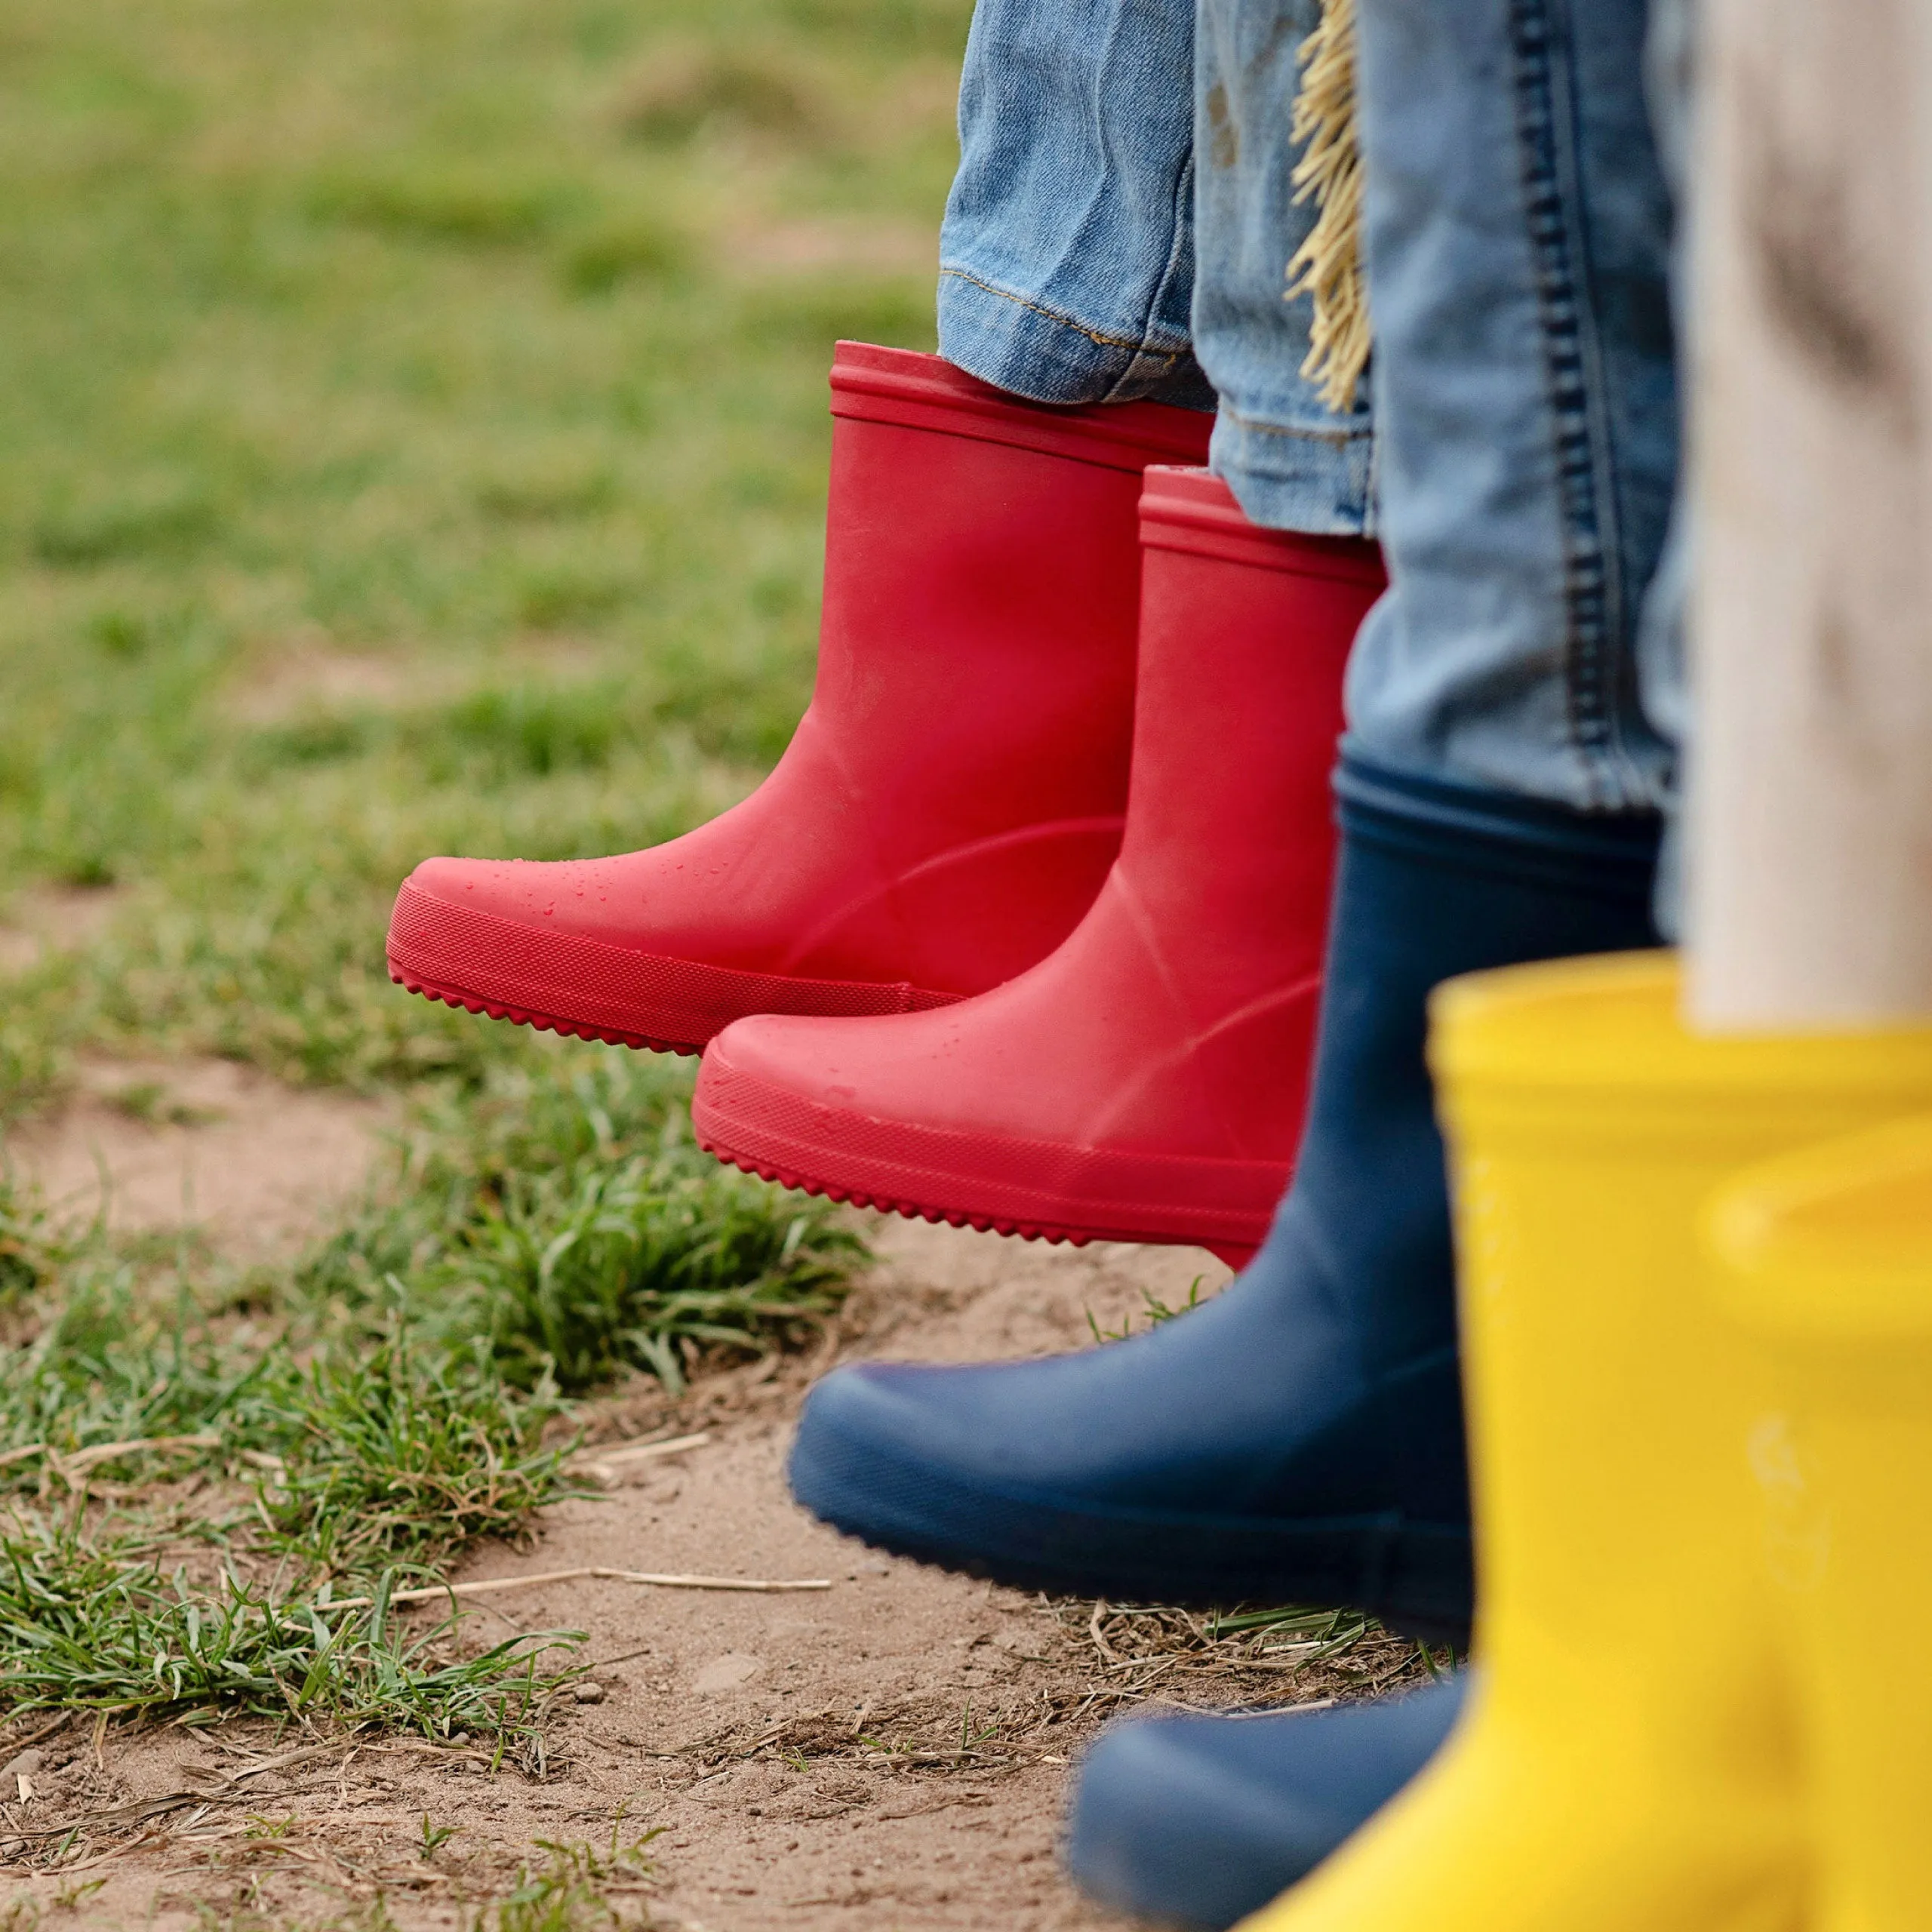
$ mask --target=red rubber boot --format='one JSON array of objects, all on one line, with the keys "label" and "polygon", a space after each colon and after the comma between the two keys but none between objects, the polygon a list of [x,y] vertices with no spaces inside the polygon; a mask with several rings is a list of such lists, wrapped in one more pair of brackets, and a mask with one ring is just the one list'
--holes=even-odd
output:
[{"label": "red rubber boot", "polygon": [[1201,1244],[1238,1265],[1260,1243],[1287,1180],[1300,1128],[1320,975],[1334,844],[1328,783],[1341,721],[1341,674],[1354,631],[1385,581],[1374,544],[1267,531],[1247,522],[1224,485],[1201,469],[1152,469],[1145,479],[1140,674],[1127,832],[1120,857],[1084,921],[1054,955],[1008,985],[945,1011],[845,1022],[760,1017],[734,1024],[706,1051],[693,1112],[699,1139],[711,1152],[753,1172],[835,1198],[1027,1236]]},{"label": "red rubber boot", "polygon": [[541,864],[436,857],[419,866],[401,888],[388,936],[391,977],[412,991],[493,1017],[629,1046],[691,1053],[746,1014],[884,1014],[939,1007],[1000,983],[1050,954],[1091,904],[1119,846],[1131,745],[1137,598],[1135,509],[1144,466],[1204,454],[1211,419],[1155,402],[1059,410],[1014,400],[930,355],[841,343],[832,372],[833,435],[820,654],[813,701],[780,764],[750,798],[670,844],[616,857]]}]

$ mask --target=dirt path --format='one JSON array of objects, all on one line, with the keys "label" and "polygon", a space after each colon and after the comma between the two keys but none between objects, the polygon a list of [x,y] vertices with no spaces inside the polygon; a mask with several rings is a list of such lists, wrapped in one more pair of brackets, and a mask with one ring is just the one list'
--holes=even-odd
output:
[{"label": "dirt path", "polygon": [[74,1100],[53,1119],[30,1124],[9,1137],[6,1150],[61,1217],[102,1214],[118,1232],[163,1232],[195,1226],[238,1260],[254,1261],[294,1252],[340,1216],[363,1188],[382,1129],[396,1117],[394,1109],[325,1091],[297,1091],[236,1063],[213,1059],[164,1063],[100,1060],[81,1065]]},{"label": "dirt path", "polygon": [[[465,1577],[500,1577],[583,1567],[828,1582],[828,1589],[769,1595],[710,1593],[586,1579],[506,1594],[472,1613],[479,1635],[571,1627],[587,1631],[596,1687],[551,1722],[542,1777],[411,1740],[332,1746],[223,1786],[220,1781],[304,1743],[256,1723],[100,1737],[77,1719],[39,1742],[24,1774],[32,1796],[0,1806],[10,1827],[51,1831],[114,1807],[175,1798],[136,1836],[104,1829],[62,1876],[20,1880],[15,1890],[77,1924],[183,1927],[208,1923],[365,1925],[377,1895],[399,1927],[467,1924],[465,1903],[500,1893],[537,1841],[597,1845],[656,1829],[650,1890],[611,1898],[645,1922],[695,1932],[900,1932],[905,1927],[1060,1932],[1118,1924],[1083,1905],[1059,1872],[1055,1847],[1071,1763],[1105,1718],[1137,1706],[1321,1697],[1332,1684],[1235,1672],[1202,1655],[1134,1657],[1138,1626],[880,1557],[810,1521],[787,1497],[781,1463],[802,1389],[833,1355],[1013,1356],[1076,1346],[1143,1312],[1144,1294],[1174,1303],[1226,1272],[1199,1252],[1113,1247],[1074,1251],[884,1220],[872,1229],[881,1257],[820,1362],[775,1364],[711,1379],[675,1406],[644,1382],[601,1406],[594,1432],[611,1442],[671,1431],[704,1436],[687,1451],[613,1466],[608,1494],[551,1511],[529,1547],[478,1551]],[[307,1122],[300,1134],[255,1136],[253,1174],[265,1207],[288,1190],[265,1149],[317,1144]],[[199,1159],[226,1129],[218,1121],[146,1131],[186,1136]],[[157,1180],[150,1197],[124,1180],[116,1198],[162,1212],[169,1189]],[[349,1109],[334,1124],[345,1146],[371,1123]],[[426,1858],[425,1825],[454,1833]],[[224,1196],[225,1211],[249,1219],[246,1199]]]}]

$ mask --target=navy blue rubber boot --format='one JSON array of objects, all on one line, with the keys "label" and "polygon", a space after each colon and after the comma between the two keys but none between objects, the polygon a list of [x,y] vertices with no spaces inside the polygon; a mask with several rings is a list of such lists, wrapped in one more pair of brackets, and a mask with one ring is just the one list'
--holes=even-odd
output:
[{"label": "navy blue rubber boot", "polygon": [[1447,1181],[1424,1057],[1426,996],[1441,980],[1484,967],[1654,945],[1649,907],[1658,825],[1650,815],[1583,816],[1539,803],[1395,775],[1345,758],[1336,777],[1342,840],[1309,1118],[1297,1171],[1265,1245],[1234,1284],[1200,1307],[1131,1339],[1062,1357],[970,1367],[862,1364],[837,1370],[814,1388],[804,1407],[789,1467],[794,1495],[818,1517],[878,1547],[1026,1589],[1167,1604],[1294,1603],[1358,1607],[1414,1635],[1463,1641],[1472,1609],[1471,1564]]},{"label": "navy blue rubber boot", "polygon": [[1084,1758],[1073,1794],[1065,1858],[1073,1880],[1099,1903],[1196,1932],[1222,1932],[1296,1884],[1397,1794],[1436,1752],[1461,1710],[1464,1685],[1460,1677],[1404,1696],[1319,1712],[1129,1719],[1106,1730]]}]

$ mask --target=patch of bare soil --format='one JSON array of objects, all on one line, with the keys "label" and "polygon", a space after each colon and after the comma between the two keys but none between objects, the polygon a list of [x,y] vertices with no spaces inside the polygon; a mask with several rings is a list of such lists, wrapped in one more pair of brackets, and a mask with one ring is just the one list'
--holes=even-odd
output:
[{"label": "patch of bare soil", "polygon": [[[377,1898],[405,1931],[469,1924],[478,1903],[512,1887],[537,1841],[607,1846],[655,1829],[649,1882],[609,1896],[628,1922],[697,1932],[899,1932],[909,1927],[1010,1932],[1097,1932],[1121,1922],[1085,1905],[1059,1872],[1056,1847],[1072,1764],[1103,1721],[1124,1710],[1319,1700],[1414,1669],[1407,1647],[1375,1638],[1336,1667],[1283,1664],[1251,1646],[1204,1644],[1198,1622],[1045,1600],[882,1557],[812,1521],[786,1496],[782,1462],[802,1390],[834,1356],[1008,1357],[1074,1346],[1144,1315],[1147,1294],[1173,1306],[1226,1271],[1198,1252],[1105,1247],[1076,1252],[887,1220],[874,1229],[882,1258],[817,1361],[766,1364],[711,1377],[675,1404],[642,1382],[598,1408],[591,1431],[608,1491],[552,1510],[528,1546],[480,1550],[460,1581],[597,1568],[826,1585],[767,1594],[658,1587],[588,1576],[470,1599],[468,1625],[479,1640],[568,1627],[587,1632],[594,1679],[549,1720],[538,1773],[420,1740],[319,1741],[258,1724],[106,1734],[77,1718],[36,1740],[24,1721],[0,1755],[30,1742],[32,1756],[1,1766],[0,1832],[39,1832],[12,1860],[17,1894],[49,1906],[65,1893],[78,1925],[184,1928],[195,1923],[329,1923]],[[620,1453],[636,1436],[697,1435],[690,1447],[651,1457]],[[35,1873],[72,1826],[81,1828],[57,1872]]]},{"label": "patch of bare soil", "polygon": [[180,1062],[92,1061],[82,1066],[72,1100],[59,1113],[10,1134],[5,1152],[15,1168],[63,1214],[102,1214],[122,1232],[164,1232],[195,1226],[245,1263],[293,1252],[334,1223],[361,1189],[390,1112],[380,1103],[330,1092],[298,1091],[234,1063],[210,1059]]},{"label": "patch of bare soil", "polygon": [[24,972],[51,954],[81,949],[102,934],[126,895],[118,888],[110,887],[46,888],[15,894],[0,923],[0,974]]}]

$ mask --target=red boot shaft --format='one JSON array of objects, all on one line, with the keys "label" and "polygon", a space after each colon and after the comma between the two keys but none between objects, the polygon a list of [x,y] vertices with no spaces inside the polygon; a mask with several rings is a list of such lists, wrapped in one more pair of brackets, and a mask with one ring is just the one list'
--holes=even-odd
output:
[{"label": "red boot shaft", "polygon": [[1374,545],[1263,531],[1247,521],[1223,486],[1202,471],[1152,469],[1146,479],[1140,663],[1128,827],[1121,855],[1087,918],[1053,956],[1006,986],[940,1011],[845,1023],[760,1018],[735,1026],[707,1052],[694,1115],[703,1142],[725,1158],[797,1186],[905,1212],[1050,1238],[1192,1241],[1238,1257],[1259,1244],[1287,1181],[1300,1131],[1319,983],[1334,844],[1328,780],[1341,722],[1340,682],[1349,642],[1384,580]]},{"label": "red boot shaft", "polygon": [[841,343],[832,373],[834,429],[820,652],[813,701],[778,767],[751,798],[669,844],[617,857],[549,863],[435,858],[419,866],[400,891],[388,940],[392,977],[411,989],[479,1012],[620,1043],[691,1051],[744,1014],[881,1014],[942,1005],[1004,981],[1051,952],[1089,906],[1118,847],[1130,756],[1136,618],[1134,507],[1146,464],[1204,450],[1208,418],[1155,403],[1056,411],[1013,400],[931,355]]}]

